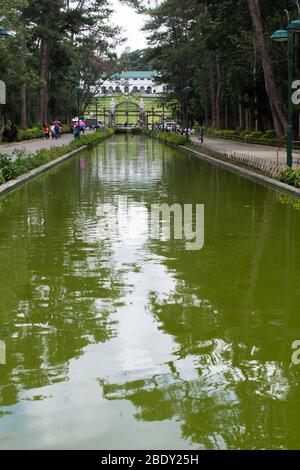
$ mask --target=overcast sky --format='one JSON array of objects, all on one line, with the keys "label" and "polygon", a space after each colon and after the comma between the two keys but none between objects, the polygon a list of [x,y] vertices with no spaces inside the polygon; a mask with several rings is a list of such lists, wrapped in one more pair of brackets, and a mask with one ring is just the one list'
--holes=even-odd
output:
[{"label": "overcast sky", "polygon": [[133,9],[123,4],[121,4],[119,0],[111,0],[112,7],[116,10],[113,16],[113,23],[125,29],[123,35],[128,38],[126,43],[125,43],[117,49],[117,52],[120,53],[125,50],[126,47],[130,47],[131,50],[141,49],[146,47],[147,45],[146,39],[144,34],[141,30],[145,20],[145,17],[136,13]]}]

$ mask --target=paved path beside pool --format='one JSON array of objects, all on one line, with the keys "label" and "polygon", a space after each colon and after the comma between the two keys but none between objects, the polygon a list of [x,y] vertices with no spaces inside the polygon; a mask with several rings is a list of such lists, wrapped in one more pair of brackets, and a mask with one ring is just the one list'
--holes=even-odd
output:
[{"label": "paved path beside pool", "polygon": [[[204,136],[204,146],[211,148],[211,149],[221,153],[234,152],[241,153],[247,155],[251,155],[259,157],[266,160],[272,160],[276,162],[278,157],[279,163],[286,163],[287,156],[286,153],[286,149],[282,148],[278,149],[274,147],[252,144],[248,144],[241,142],[230,141],[221,139],[216,139]],[[293,159],[295,164],[300,164],[300,152],[294,152]],[[198,137],[192,136],[191,140],[195,143],[199,144],[200,148],[202,147]]]},{"label": "paved path beside pool", "polygon": [[46,148],[56,147],[57,146],[68,145],[74,138],[72,134],[65,134],[59,139],[37,139],[30,141],[25,141],[17,143],[13,143],[0,145],[0,154],[7,154],[11,155],[15,150],[24,150],[28,153],[33,153],[39,150]]}]

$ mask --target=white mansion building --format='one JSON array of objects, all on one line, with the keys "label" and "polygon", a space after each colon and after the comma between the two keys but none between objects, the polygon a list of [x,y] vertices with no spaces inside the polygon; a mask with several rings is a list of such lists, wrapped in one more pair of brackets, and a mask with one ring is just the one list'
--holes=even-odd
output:
[{"label": "white mansion building", "polygon": [[115,93],[121,93],[125,95],[132,93],[137,93],[143,95],[154,95],[159,94],[164,92],[166,88],[164,85],[160,85],[156,83],[155,78],[155,71],[127,71],[115,75],[108,80],[103,83],[100,89],[100,95],[111,95]]}]

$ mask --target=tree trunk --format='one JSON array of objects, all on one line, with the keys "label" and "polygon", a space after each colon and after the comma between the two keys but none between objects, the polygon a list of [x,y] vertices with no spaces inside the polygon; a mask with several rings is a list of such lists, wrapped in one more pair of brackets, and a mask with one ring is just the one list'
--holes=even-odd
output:
[{"label": "tree trunk", "polygon": [[259,4],[258,0],[248,0],[248,4],[253,25],[255,30],[258,46],[261,54],[264,73],[266,90],[268,95],[275,129],[278,137],[282,135],[287,127],[287,113],[286,108],[284,105],[275,81],[269,49],[266,38],[266,35],[263,27],[263,23]]},{"label": "tree trunk", "polygon": [[217,77],[217,81],[216,100],[216,107],[215,105],[216,111],[216,127],[219,131],[221,128],[221,77],[220,64],[218,58],[216,63]]},{"label": "tree trunk", "polygon": [[210,88],[211,108],[211,124],[213,129],[217,129],[217,120],[216,99],[216,90],[215,75],[215,71],[213,62],[211,60],[209,69],[210,81]]},{"label": "tree trunk", "polygon": [[206,90],[205,88],[203,100],[204,112],[204,121],[203,125],[206,126],[210,125],[209,124],[209,119],[208,106],[209,96],[208,98]]},{"label": "tree trunk", "polygon": [[21,127],[22,129],[26,129],[28,127],[27,122],[27,91],[26,84],[22,84],[21,89]]},{"label": "tree trunk", "polygon": [[48,84],[49,62],[49,41],[47,37],[43,37],[41,41],[40,62],[39,73],[40,83],[38,93],[38,101],[37,120],[40,125],[47,121],[48,117]]},{"label": "tree trunk", "polygon": [[243,122],[242,105],[242,97],[240,93],[239,100],[239,130],[242,130],[243,128]]}]

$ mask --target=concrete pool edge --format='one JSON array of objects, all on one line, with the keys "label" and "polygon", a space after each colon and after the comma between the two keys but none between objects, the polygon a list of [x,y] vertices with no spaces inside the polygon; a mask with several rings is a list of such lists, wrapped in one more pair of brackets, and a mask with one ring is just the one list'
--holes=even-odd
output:
[{"label": "concrete pool edge", "polygon": [[106,136],[105,138],[101,137],[93,142],[86,144],[63,155],[51,161],[32,170],[17,177],[16,179],[10,180],[0,185],[0,198],[17,189],[23,185],[46,172],[62,163],[78,153],[88,149],[97,145],[105,140],[111,136]]},{"label": "concrete pool edge", "polygon": [[300,198],[300,190],[294,187],[281,182],[266,176],[260,174],[250,170],[216,158],[189,148],[185,146],[180,146],[178,147],[187,152],[192,153],[197,157],[220,166],[227,170],[232,172],[247,179],[257,183],[268,187],[274,190],[287,194],[296,198]]},{"label": "concrete pool edge", "polygon": [[[173,147],[182,149],[186,152],[194,154],[197,157],[220,166],[225,169],[254,182],[268,187],[276,191],[278,191],[300,199],[300,190],[291,186],[250,170],[216,158],[182,145],[179,146],[171,143],[163,142],[162,143]],[[5,195],[16,190],[21,186],[67,160],[73,156],[98,144],[109,137],[108,135],[105,139],[100,138],[95,141],[73,150],[59,157],[16,178],[0,185],[0,198]]]}]

